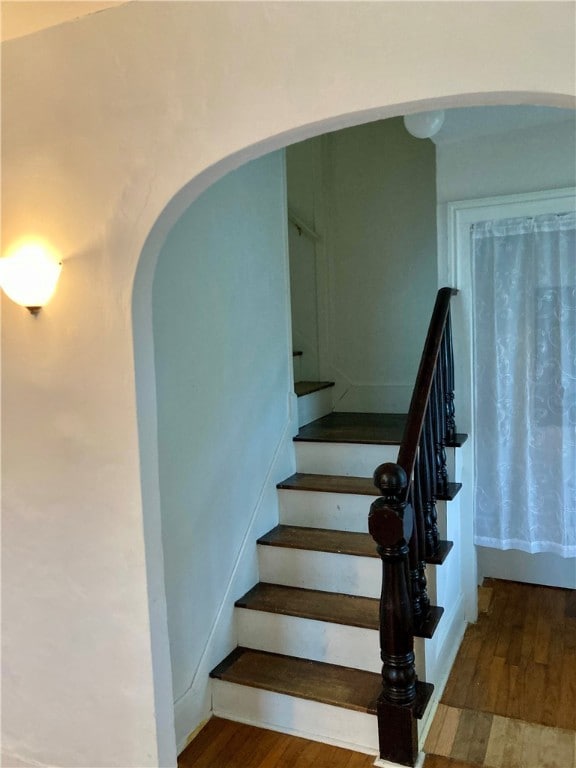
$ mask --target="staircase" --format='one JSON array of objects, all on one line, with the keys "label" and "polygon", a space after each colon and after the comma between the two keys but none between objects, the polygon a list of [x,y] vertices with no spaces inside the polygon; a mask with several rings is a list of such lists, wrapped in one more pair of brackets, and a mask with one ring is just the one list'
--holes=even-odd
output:
[{"label": "staircase", "polygon": [[[406,632],[392,633],[391,620],[382,621],[389,596],[382,590],[382,560],[386,563],[386,587],[399,594],[409,572],[407,555],[395,556],[401,570],[393,571],[391,550],[377,549],[373,536],[367,532],[367,516],[372,502],[371,518],[383,509],[390,514],[396,502],[405,521],[404,506],[381,483],[378,491],[372,480],[375,466],[395,467],[403,437],[410,425],[410,416],[399,414],[326,413],[326,401],[311,408],[301,406],[301,426],[295,441],[297,473],[278,485],[280,524],[257,541],[260,582],[235,603],[239,646],[213,670],[213,710],[216,715],[339,745],[413,765],[426,728],[416,735],[415,720],[428,721],[433,684],[442,685],[448,672],[437,663],[439,653],[455,654],[456,648],[448,650],[452,613],[442,633],[444,608],[429,604],[422,575],[425,560],[428,564],[428,590],[436,601],[439,582],[431,572],[448,558],[453,542],[437,538],[425,556],[422,543],[418,586],[424,589],[402,627],[409,627],[414,656],[398,653],[395,644],[408,642]],[[386,675],[383,683],[382,663],[395,665],[395,659],[402,659],[401,677],[407,665],[416,670],[418,681],[406,695],[412,697],[408,703],[397,698],[406,694],[398,688],[386,699]],[[458,482],[436,483],[434,497],[444,527],[448,525],[444,507],[459,492]],[[444,468],[454,479],[457,468],[456,449],[465,437],[452,434],[443,438]],[[330,391],[330,383],[299,382],[301,399]],[[409,503],[423,494],[415,469],[417,491],[407,489]],[[398,737],[404,743],[398,750],[394,744]],[[310,413],[325,412],[311,421]],[[432,652],[427,652],[426,643],[432,643]],[[415,534],[409,544],[417,547]],[[443,642],[433,644],[440,633]]]}]

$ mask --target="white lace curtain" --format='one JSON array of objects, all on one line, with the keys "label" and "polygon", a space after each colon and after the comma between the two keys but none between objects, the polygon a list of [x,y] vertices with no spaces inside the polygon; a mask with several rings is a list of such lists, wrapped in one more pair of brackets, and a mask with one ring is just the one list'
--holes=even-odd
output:
[{"label": "white lace curtain", "polygon": [[549,552],[566,557],[576,557],[576,213],[484,222],[471,228],[474,284],[476,435],[475,543],[500,549],[517,549],[532,553]]}]

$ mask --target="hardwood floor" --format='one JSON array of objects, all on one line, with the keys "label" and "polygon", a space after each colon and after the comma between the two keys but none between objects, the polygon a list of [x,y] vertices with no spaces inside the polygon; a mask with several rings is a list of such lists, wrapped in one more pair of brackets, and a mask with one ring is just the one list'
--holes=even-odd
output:
[{"label": "hardwood floor", "polygon": [[503,581],[487,580],[486,587],[494,589],[488,613],[480,614],[478,622],[468,627],[441,702],[452,707],[481,711],[532,723],[576,731],[576,621],[573,591]]},{"label": "hardwood floor", "polygon": [[370,768],[373,764],[375,757],[315,742],[213,717],[195,739],[180,756],[178,760],[178,768]]},{"label": "hardwood floor", "polygon": [[466,768],[470,765],[494,768],[576,768],[576,600],[574,591],[487,579],[479,592],[479,621],[468,627],[425,745],[427,756],[424,768]]},{"label": "hardwood floor", "polygon": [[[479,593],[480,620],[468,628],[425,745],[425,768],[576,768],[576,592],[501,581],[487,580]],[[367,768],[373,765],[374,757],[213,717],[179,758],[178,768]]]},{"label": "hardwood floor", "polygon": [[[464,761],[463,765],[486,766],[493,768],[571,768],[575,767],[576,747],[576,733],[571,730],[550,727],[470,709],[460,709],[440,704],[425,744],[425,751],[429,754],[424,767],[439,766],[443,764],[428,760],[431,756],[449,758],[456,761]],[[447,766],[453,765],[448,761]]]}]

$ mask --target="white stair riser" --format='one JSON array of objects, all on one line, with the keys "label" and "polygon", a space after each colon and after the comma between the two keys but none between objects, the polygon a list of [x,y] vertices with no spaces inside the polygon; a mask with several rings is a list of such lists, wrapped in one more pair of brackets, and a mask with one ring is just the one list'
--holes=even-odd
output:
[{"label": "white stair riser", "polygon": [[332,412],[332,392],[333,388],[329,387],[300,397],[298,397],[298,426],[302,427]]},{"label": "white stair riser", "polygon": [[380,673],[382,666],[379,650],[379,634],[377,630],[356,627],[261,611],[237,608],[236,615],[239,645],[265,651],[360,669]]},{"label": "white stair riser", "polygon": [[385,462],[395,462],[398,454],[398,446],[380,445],[368,445],[337,443],[303,442],[296,441],[295,446],[297,471],[303,473],[322,474],[346,476],[372,477],[377,466]]},{"label": "white stair riser", "polygon": [[[236,608],[236,615],[238,634],[238,644],[244,647],[361,669],[377,673],[382,671],[382,663],[380,658],[379,631],[260,611]],[[416,637],[414,647],[416,662],[416,671],[419,677],[424,679],[425,651],[425,640]]]},{"label": "white stair riser", "polygon": [[260,580],[264,582],[362,596],[379,598],[381,590],[382,566],[379,558],[372,558],[260,545],[258,549]]},{"label": "white stair riser", "polygon": [[301,491],[279,490],[280,522],[287,525],[291,525],[347,531],[364,532],[368,531],[367,519],[371,504],[376,497],[348,494]]},{"label": "white stair riser", "polygon": [[374,754],[378,753],[378,738],[376,717],[369,714],[272,692],[238,685],[218,680],[213,680],[213,715],[251,724],[358,751]]}]

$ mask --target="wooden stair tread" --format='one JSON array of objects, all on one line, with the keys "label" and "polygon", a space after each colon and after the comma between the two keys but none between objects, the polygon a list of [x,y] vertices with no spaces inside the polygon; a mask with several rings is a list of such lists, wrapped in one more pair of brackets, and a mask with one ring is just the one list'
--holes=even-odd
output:
[{"label": "wooden stair tread", "polygon": [[212,677],[228,682],[320,702],[353,710],[375,714],[376,710],[376,702],[381,690],[381,675],[367,671],[261,651],[238,647],[219,665],[210,673]]},{"label": "wooden stair tread", "polygon": [[446,540],[440,540],[438,543],[438,548],[434,554],[426,558],[426,562],[429,564],[438,565],[442,565],[446,559],[453,546],[453,542]]},{"label": "wooden stair tread", "polygon": [[378,558],[376,544],[369,533],[353,532],[295,526],[279,525],[258,540],[258,544],[289,548]]},{"label": "wooden stair tread", "polygon": [[379,599],[372,598],[264,583],[259,583],[234,604],[238,607],[275,613],[375,630],[379,630]]},{"label": "wooden stair tread", "polygon": [[[265,583],[260,582],[235,603],[236,607],[344,625],[373,630],[379,630],[379,599]],[[419,628],[415,628],[415,635],[430,639],[433,635],[445,609],[431,605],[429,615]]]},{"label": "wooden stair tread", "polygon": [[[301,473],[295,473],[277,485],[278,489],[286,490],[307,491],[363,495],[375,497],[380,495],[371,478]],[[438,500],[453,500],[462,487],[461,483],[448,483],[447,492],[437,496]]]},{"label": "wooden stair tread", "polygon": [[300,397],[335,386],[334,382],[318,381],[298,381],[300,382],[295,382],[294,387],[295,394]]},{"label": "wooden stair tread", "polygon": [[318,474],[296,473],[277,485],[278,489],[325,492],[376,496],[380,495],[376,489],[371,479],[367,478],[348,476],[337,476]]},{"label": "wooden stair tread", "polygon": [[406,418],[405,414],[346,413],[334,412],[300,428],[298,435],[293,439],[301,441],[374,444],[388,445],[401,443]]}]

